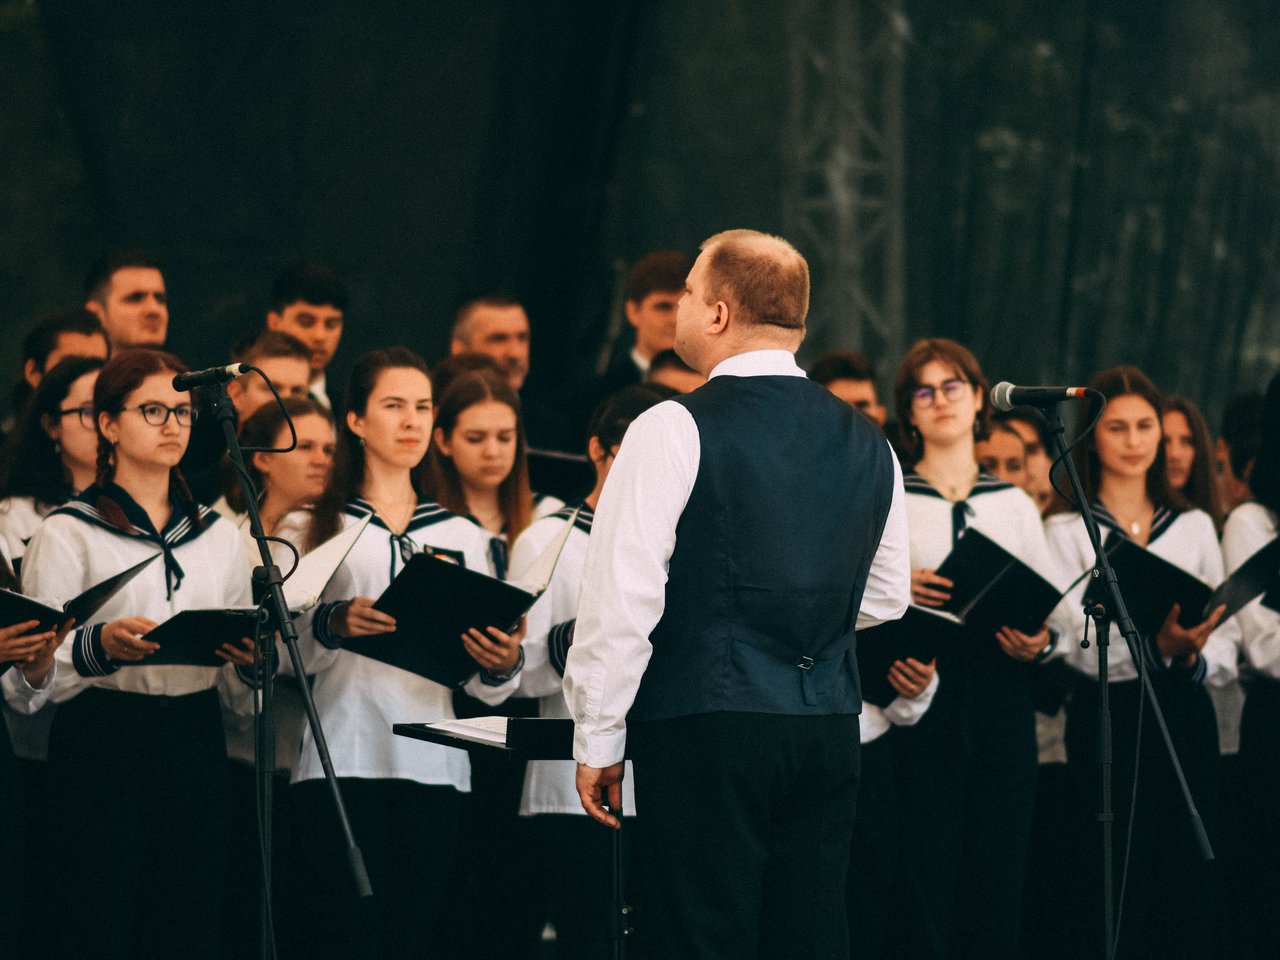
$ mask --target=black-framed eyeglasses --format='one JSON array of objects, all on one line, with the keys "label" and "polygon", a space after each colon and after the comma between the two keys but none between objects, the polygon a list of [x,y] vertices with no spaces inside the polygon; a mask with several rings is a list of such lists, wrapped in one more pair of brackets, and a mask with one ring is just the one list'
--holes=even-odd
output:
[{"label": "black-framed eyeglasses", "polygon": [[134,407],[123,407],[121,412],[135,410],[141,413],[146,423],[153,426],[163,426],[172,414],[179,426],[189,427],[197,420],[198,410],[192,404],[180,404],[176,407],[172,407],[156,402],[141,404]]},{"label": "black-framed eyeglasses", "polygon": [[960,379],[949,379],[936,387],[929,385],[921,385],[912,391],[912,402],[919,406],[927,408],[934,404],[939,392],[949,402],[954,402],[960,399],[971,387],[967,381]]},{"label": "black-framed eyeglasses", "polygon": [[85,404],[76,407],[61,409],[57,411],[63,417],[78,413],[79,420],[82,426],[89,430],[95,430],[96,426],[94,412],[94,408],[92,404]]}]

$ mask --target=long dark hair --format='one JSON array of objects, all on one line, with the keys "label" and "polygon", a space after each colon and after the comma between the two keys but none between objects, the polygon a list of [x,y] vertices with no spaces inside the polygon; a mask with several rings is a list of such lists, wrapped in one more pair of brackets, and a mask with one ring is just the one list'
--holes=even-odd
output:
[{"label": "long dark hair", "polygon": [[[122,412],[126,398],[150,376],[162,373],[187,373],[188,367],[173,354],[153,349],[128,349],[114,356],[104,364],[95,385],[93,397],[96,418],[105,413],[115,418]],[[199,509],[179,468],[175,466],[170,469],[169,491],[197,529],[203,529],[204,523],[199,514]],[[96,485],[101,489],[114,480],[115,473],[114,447],[102,433],[99,419],[99,429]],[[130,529],[131,524],[117,503],[100,490],[95,504],[106,520],[123,531]]]},{"label": "long dark hair", "polygon": [[[1090,380],[1088,386],[1099,392],[1109,401],[1119,396],[1132,395],[1140,397],[1150,403],[1158,422],[1164,407],[1163,398],[1158,389],[1147,375],[1135,366],[1119,366],[1100,371]],[[1147,495],[1155,506],[1184,508],[1188,504],[1183,494],[1169,490],[1164,444],[1162,439],[1158,445],[1154,462],[1147,472],[1145,486]],[[1091,501],[1096,500],[1101,482],[1101,465],[1096,448],[1096,440],[1075,447],[1072,454],[1086,494]]]},{"label": "long dark hair", "polygon": [[[274,402],[268,402],[248,417],[240,427],[239,440],[243,447],[274,447],[282,429],[286,427],[286,412],[293,421],[308,415],[320,415],[332,426],[333,420],[331,413],[310,397],[289,397],[283,399],[283,406]],[[228,457],[223,460],[223,492],[231,509],[238,513],[244,513],[247,508],[239,476],[231,465]],[[250,454],[245,461],[246,470],[258,490],[262,493],[263,477]]]},{"label": "long dark hair", "polygon": [[[337,443],[333,470],[325,490],[316,503],[306,545],[308,551],[340,532],[342,508],[359,494],[364,480],[365,456],[360,441],[344,419],[337,429]],[[386,369],[416,369],[430,380],[430,374],[426,362],[415,352],[405,347],[395,346],[366,352],[355,361],[348,383],[344,409],[359,416],[365,415],[369,398],[380,376]],[[411,483],[420,497],[426,495],[427,457],[411,470]]]},{"label": "long dark hair", "polygon": [[0,451],[0,498],[27,496],[32,498],[41,506],[52,507],[62,504],[74,496],[72,477],[47,429],[48,424],[57,421],[73,384],[87,373],[104,368],[104,361],[98,358],[67,357],[46,373],[24,409],[14,432]]},{"label": "long dark hair", "polygon": [[1205,418],[1197,406],[1187,398],[1177,395],[1165,395],[1162,414],[1177,412],[1184,416],[1191,431],[1194,450],[1194,456],[1187,482],[1181,490],[1174,492],[1182,495],[1190,505],[1203,511],[1210,516],[1217,528],[1221,531],[1223,515],[1213,460],[1211,435]]},{"label": "long dark hair", "polygon": [[[449,438],[454,432],[459,418],[465,410],[477,404],[491,401],[506,405],[514,411],[516,423],[516,449],[513,467],[498,489],[498,498],[504,521],[504,532],[510,543],[529,525],[532,514],[532,496],[528,476],[526,441],[519,397],[504,377],[486,370],[478,370],[458,375],[438,402],[435,427]],[[438,504],[455,513],[466,515],[470,513],[461,478],[451,457],[444,455],[437,444],[433,444],[428,453],[428,489]]]},{"label": "long dark hair", "polygon": [[976,436],[986,432],[988,421],[988,405],[986,401],[988,382],[977,359],[969,349],[956,341],[944,338],[926,338],[916,342],[902,358],[896,375],[894,391],[896,413],[907,441],[907,452],[910,465],[919,460],[923,452],[923,441],[918,431],[911,422],[913,392],[920,386],[919,375],[924,366],[935,361],[951,368],[958,377],[977,390],[983,401],[975,416],[974,432]]}]

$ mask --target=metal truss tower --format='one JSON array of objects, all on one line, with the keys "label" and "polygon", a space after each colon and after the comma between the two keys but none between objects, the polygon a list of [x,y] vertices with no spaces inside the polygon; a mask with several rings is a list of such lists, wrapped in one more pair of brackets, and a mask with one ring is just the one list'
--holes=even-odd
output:
[{"label": "metal truss tower", "polygon": [[784,221],[789,237],[811,261],[812,287],[808,354],[830,349],[860,349],[885,372],[905,350],[905,297],[903,60],[912,33],[900,0],[786,0],[790,98]]}]

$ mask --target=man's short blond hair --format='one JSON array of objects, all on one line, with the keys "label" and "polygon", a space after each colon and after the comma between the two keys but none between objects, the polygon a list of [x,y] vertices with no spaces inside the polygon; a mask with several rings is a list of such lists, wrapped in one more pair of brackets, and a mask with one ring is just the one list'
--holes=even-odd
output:
[{"label": "man's short blond hair", "polygon": [[711,301],[725,301],[737,317],[749,324],[759,324],[804,331],[809,302],[809,270],[806,259],[785,239],[753,230],[735,229],[716,234],[704,241],[700,249],[710,254],[707,266],[707,288]]}]

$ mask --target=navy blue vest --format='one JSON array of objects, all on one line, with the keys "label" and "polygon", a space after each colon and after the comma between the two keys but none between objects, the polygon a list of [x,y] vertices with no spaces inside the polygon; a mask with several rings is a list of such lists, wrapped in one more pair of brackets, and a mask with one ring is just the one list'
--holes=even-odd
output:
[{"label": "navy blue vest", "polygon": [[892,454],[882,434],[861,415],[810,380],[793,376],[718,377],[692,393],[675,399],[691,413],[700,434],[700,464],[694,487],[676,530],[676,544],[669,566],[664,614],[650,636],[653,651],[629,717],[655,719],[720,711],[823,715],[861,711],[853,624],[893,497]]}]

